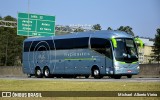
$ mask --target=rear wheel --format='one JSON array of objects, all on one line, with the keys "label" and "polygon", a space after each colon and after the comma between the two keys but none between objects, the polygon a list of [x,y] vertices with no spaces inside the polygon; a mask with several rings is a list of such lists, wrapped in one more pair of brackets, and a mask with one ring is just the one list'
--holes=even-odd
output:
[{"label": "rear wheel", "polygon": [[45,67],[44,71],[44,75],[46,79],[47,78],[51,77],[50,71],[48,67]]},{"label": "rear wheel", "polygon": [[132,75],[127,75],[127,78],[132,78]]},{"label": "rear wheel", "polygon": [[38,78],[42,78],[42,72],[40,68],[36,68],[35,71],[35,76]]}]

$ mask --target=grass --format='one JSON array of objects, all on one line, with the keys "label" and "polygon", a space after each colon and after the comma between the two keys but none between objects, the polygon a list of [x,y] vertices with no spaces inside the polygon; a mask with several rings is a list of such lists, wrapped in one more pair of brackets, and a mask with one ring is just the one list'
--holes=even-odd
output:
[{"label": "grass", "polygon": [[[64,81],[42,80],[0,80],[0,91],[160,91],[160,83],[156,82],[87,82],[69,81]],[[130,100],[137,99],[145,99],[147,98],[145,97],[117,97],[113,98],[109,97],[106,98],[102,97],[85,97],[77,98],[69,97],[68,99],[86,99],[90,100],[90,99],[94,100],[101,99],[132,99]],[[64,100],[62,99],[66,100],[66,99],[61,97],[51,98],[47,97],[45,100],[57,99]],[[45,98],[28,98],[29,99],[32,100],[36,100],[43,99]],[[12,98],[14,100],[20,100],[21,98]],[[11,98],[6,98],[4,99],[6,100],[10,100]],[[153,99],[153,98],[149,97],[146,99]],[[160,98],[154,98],[158,100]],[[27,98],[24,98],[23,99],[27,99]],[[1,100],[1,97],[0,99]]]}]

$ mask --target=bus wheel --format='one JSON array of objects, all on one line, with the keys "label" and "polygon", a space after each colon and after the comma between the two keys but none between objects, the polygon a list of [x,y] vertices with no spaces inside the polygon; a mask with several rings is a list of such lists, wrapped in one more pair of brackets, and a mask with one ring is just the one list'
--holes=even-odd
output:
[{"label": "bus wheel", "polygon": [[48,67],[45,67],[44,70],[44,74],[45,78],[47,78],[51,77],[50,71]]},{"label": "bus wheel", "polygon": [[86,75],[85,78],[89,78],[89,75]]},{"label": "bus wheel", "polygon": [[36,68],[35,71],[35,76],[38,78],[42,78],[42,72],[40,68]]},{"label": "bus wheel", "polygon": [[116,79],[120,79],[121,77],[121,75],[115,75],[114,78]]},{"label": "bus wheel", "polygon": [[93,73],[92,71],[93,75],[93,77],[96,79],[100,79],[101,78],[99,69],[93,69]]},{"label": "bus wheel", "polygon": [[132,75],[127,75],[127,78],[132,78]]}]

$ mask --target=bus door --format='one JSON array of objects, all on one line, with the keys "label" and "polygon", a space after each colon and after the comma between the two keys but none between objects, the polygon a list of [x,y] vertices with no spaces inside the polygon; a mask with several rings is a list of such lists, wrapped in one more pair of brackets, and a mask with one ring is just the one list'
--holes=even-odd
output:
[{"label": "bus door", "polygon": [[[98,55],[99,53],[97,60],[98,62],[98,59],[102,59],[100,60],[103,67],[104,65],[105,67],[105,69],[101,70],[101,73],[104,74],[109,74],[110,71],[113,67],[113,62],[112,58],[113,60],[112,53],[112,48],[111,43],[108,39],[98,38],[91,38],[91,46],[92,50],[96,51],[97,53]],[[104,60],[105,64],[102,64],[104,58],[105,62]]]},{"label": "bus door", "polygon": [[106,46],[106,50],[105,57],[106,55],[105,59],[106,61],[105,60],[106,70],[106,74],[113,74],[113,56],[111,46]]}]

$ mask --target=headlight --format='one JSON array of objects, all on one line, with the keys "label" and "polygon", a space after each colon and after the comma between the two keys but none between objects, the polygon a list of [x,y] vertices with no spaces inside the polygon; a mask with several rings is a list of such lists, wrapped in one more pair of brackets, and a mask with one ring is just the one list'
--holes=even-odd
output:
[{"label": "headlight", "polygon": [[109,68],[106,68],[107,73],[109,70]]},{"label": "headlight", "polygon": [[140,69],[139,65],[138,67],[137,65],[137,69]]}]

